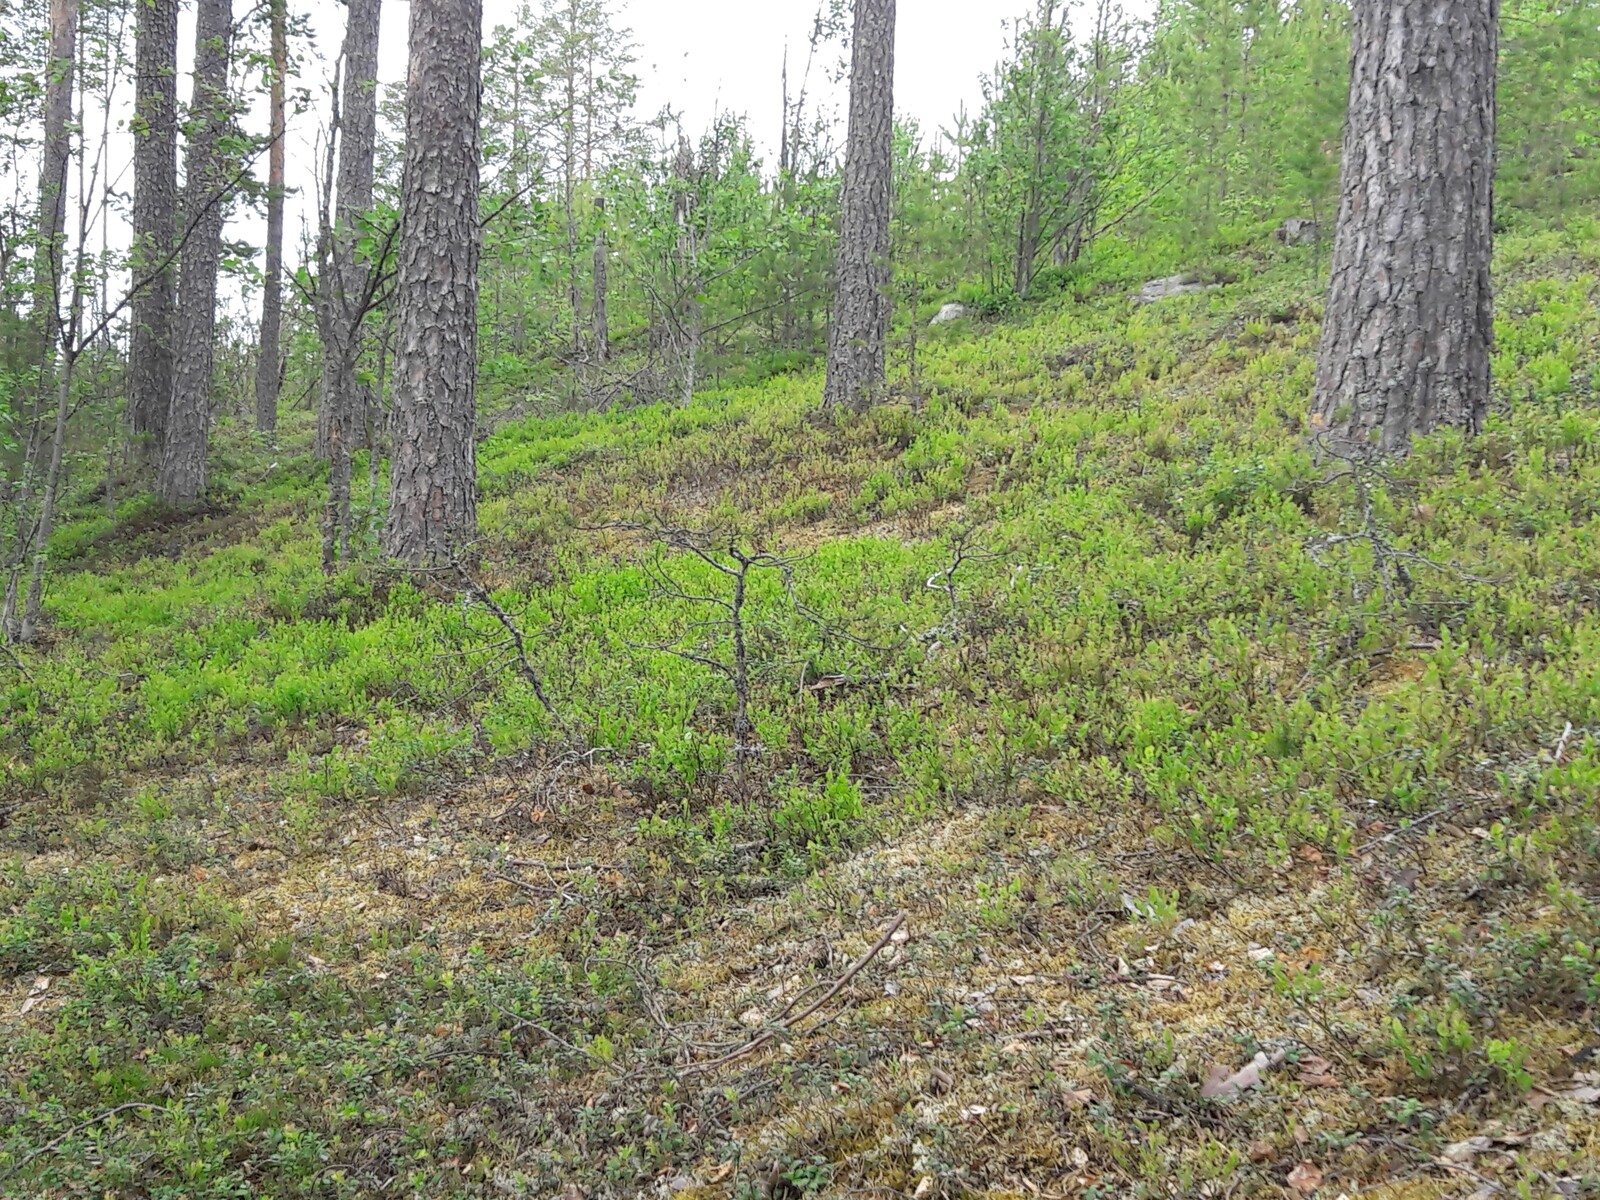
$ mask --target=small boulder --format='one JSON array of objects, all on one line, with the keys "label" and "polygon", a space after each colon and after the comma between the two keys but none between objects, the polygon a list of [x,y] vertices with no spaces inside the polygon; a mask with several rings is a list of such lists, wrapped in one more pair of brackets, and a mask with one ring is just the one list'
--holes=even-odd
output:
[{"label": "small boulder", "polygon": [[1299,246],[1315,244],[1322,239],[1322,228],[1320,223],[1309,219],[1296,217],[1285,220],[1275,233],[1275,239],[1286,246]]},{"label": "small boulder", "polygon": [[1136,303],[1143,305],[1152,304],[1171,297],[1213,290],[1217,285],[1201,283],[1190,276],[1181,274],[1151,281],[1146,284],[1133,298]]},{"label": "small boulder", "polygon": [[936,327],[966,318],[970,315],[966,306],[960,303],[950,303],[943,306],[935,317],[930,321],[930,327]]}]

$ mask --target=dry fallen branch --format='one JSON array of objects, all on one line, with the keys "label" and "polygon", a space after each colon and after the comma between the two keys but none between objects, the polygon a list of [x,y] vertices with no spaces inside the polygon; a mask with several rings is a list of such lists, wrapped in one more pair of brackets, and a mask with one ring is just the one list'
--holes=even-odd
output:
[{"label": "dry fallen branch", "polygon": [[694,1074],[712,1070],[739,1060],[753,1053],[785,1032],[790,1032],[838,995],[889,943],[905,922],[906,914],[901,912],[890,923],[871,947],[815,1001],[796,1015],[781,1020],[739,1048],[718,1058],[706,1062],[691,1064],[684,1068],[684,1074]]},{"label": "dry fallen branch", "polygon": [[467,568],[458,561],[452,560],[452,564],[467,590],[477,602],[490,612],[506,631],[512,644],[520,673],[542,705],[551,716],[559,721],[560,716],[544,690],[542,679],[532,665],[528,655],[525,636],[508,613],[494,599],[486,587],[475,578]]}]

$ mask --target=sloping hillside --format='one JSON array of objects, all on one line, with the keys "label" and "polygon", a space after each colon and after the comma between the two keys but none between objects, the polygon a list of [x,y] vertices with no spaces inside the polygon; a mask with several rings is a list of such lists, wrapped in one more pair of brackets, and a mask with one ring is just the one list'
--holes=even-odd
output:
[{"label": "sloping hillside", "polygon": [[224,497],[199,516],[129,505],[112,519],[88,496],[55,543],[75,568],[51,582],[47,643],[2,665],[6,819],[0,905],[1,1056],[18,1100],[1,1115],[0,1194],[22,1196],[1139,1196],[1592,1194],[1599,1155],[1600,693],[1599,223],[1572,217],[1565,228],[1503,238],[1496,420],[1475,442],[1441,435],[1384,473],[1313,462],[1305,420],[1319,312],[1312,250],[1253,250],[1226,264],[1218,289],[1137,308],[1127,297],[1141,279],[1110,272],[1021,319],[925,334],[893,404],[831,425],[815,415],[819,379],[801,372],[672,407],[507,422],[482,444],[482,567],[410,578],[367,566],[326,582],[318,572],[319,467],[229,445]]}]

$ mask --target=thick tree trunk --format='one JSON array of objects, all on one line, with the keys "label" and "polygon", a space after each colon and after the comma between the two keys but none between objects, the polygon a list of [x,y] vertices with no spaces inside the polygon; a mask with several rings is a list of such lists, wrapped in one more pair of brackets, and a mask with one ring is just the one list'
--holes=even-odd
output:
[{"label": "thick tree trunk", "polygon": [[391,558],[415,565],[440,564],[461,553],[476,535],[475,386],[480,229],[478,208],[480,161],[479,137],[481,0],[412,0],[404,198],[397,272],[397,335],[390,507],[384,545]]},{"label": "thick tree trunk", "polygon": [[51,37],[45,84],[43,146],[39,190],[37,245],[33,294],[34,317],[43,356],[53,356],[60,333],[60,291],[65,235],[66,204],[79,6],[78,0],[50,0]]},{"label": "thick tree trunk", "polygon": [[133,233],[134,274],[137,282],[153,275],[148,285],[132,298],[128,396],[128,417],[131,431],[154,460],[158,462],[173,385],[173,332],[175,272],[171,260],[176,248],[178,197],[177,172],[177,80],[178,0],[146,0],[137,10]]},{"label": "thick tree trunk", "polygon": [[288,70],[287,26],[287,0],[271,0],[271,137],[267,213],[267,240],[259,355],[255,379],[256,427],[260,434],[270,434],[275,430],[281,378],[281,336],[286,167],[286,78]]},{"label": "thick tree trunk", "polygon": [[592,332],[596,362],[606,362],[609,356],[608,271],[608,243],[606,225],[606,204],[604,198],[596,198],[595,203],[596,229],[593,248],[592,281],[593,298],[592,309]]},{"label": "thick tree trunk", "polygon": [[1491,276],[1499,0],[1358,0],[1354,7],[1354,52],[1332,281],[1319,359],[1313,421],[1338,451],[1403,453],[1413,437],[1444,426],[1478,431],[1488,414],[1493,329]]},{"label": "thick tree trunk", "polygon": [[329,234],[329,259],[322,283],[325,308],[322,395],[330,471],[330,491],[324,519],[323,566],[330,571],[335,561],[347,558],[351,503],[351,456],[364,405],[358,393],[357,376],[363,322],[371,303],[371,271],[358,252],[364,218],[372,207],[377,114],[377,74],[382,0],[350,0],[344,54],[345,67],[334,226]]},{"label": "thick tree trunk", "polygon": [[175,348],[175,374],[159,483],[160,496],[169,503],[189,503],[199,498],[206,488],[218,273],[226,182],[221,142],[230,120],[227,88],[232,29],[232,0],[200,0],[197,14],[196,55],[183,207],[187,239],[182,254]]},{"label": "thick tree trunk", "polygon": [[886,373],[886,348],[890,309],[890,241],[894,49],[897,0],[855,0],[848,141],[841,205],[842,212],[833,320],[830,330],[824,405],[827,409],[867,407],[881,391]]}]

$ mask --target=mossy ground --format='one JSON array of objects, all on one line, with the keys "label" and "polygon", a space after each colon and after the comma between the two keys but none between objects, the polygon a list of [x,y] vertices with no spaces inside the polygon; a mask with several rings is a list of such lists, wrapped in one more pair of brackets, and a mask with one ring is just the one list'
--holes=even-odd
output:
[{"label": "mossy ground", "polygon": [[[1600,684],[1599,225],[1577,218],[1503,238],[1496,415],[1478,440],[1442,434],[1381,475],[1334,478],[1311,457],[1305,420],[1319,314],[1310,251],[1245,251],[1221,290],[1136,310],[1116,270],[1022,319],[925,337],[914,386],[902,363],[894,401],[860,418],[820,421],[815,374],[792,374],[667,408],[512,421],[481,446],[483,575],[518,624],[559,716],[544,711],[490,613],[447,585],[359,565],[328,582],[317,572],[318,467],[305,457],[224,444],[226,488],[199,514],[84,509],[58,536],[47,644],[1,666],[7,771],[0,937],[5,1079],[0,1194],[127,1196],[1105,1196],[1436,1195],[1595,1191],[1600,1109],[1591,1103],[1600,983]],[[713,529],[796,561],[755,575],[747,615],[756,749],[740,780],[727,681],[662,645],[726,659],[720,609],[669,592],[727,597],[725,576],[689,556],[665,554],[629,522]],[[844,973],[899,913],[903,931],[811,1019],[780,1027]],[[1259,1086],[1220,1099],[1201,1094],[1209,1073],[1275,1060]]]}]

